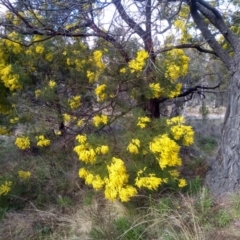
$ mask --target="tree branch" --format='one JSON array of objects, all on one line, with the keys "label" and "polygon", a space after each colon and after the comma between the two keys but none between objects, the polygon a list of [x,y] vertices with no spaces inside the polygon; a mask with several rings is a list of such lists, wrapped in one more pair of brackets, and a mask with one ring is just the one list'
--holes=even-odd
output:
[{"label": "tree branch", "polygon": [[156,56],[153,49],[152,32],[152,24],[151,20],[152,12],[152,8],[151,10],[152,5],[151,0],[147,0],[146,3],[146,14],[145,12],[146,18],[146,32],[144,41],[145,47],[145,49],[150,53],[150,57],[154,62]]},{"label": "tree branch", "polygon": [[[184,97],[194,93],[194,92],[198,92],[198,91],[203,89],[208,90],[212,90],[217,88],[221,85],[221,81],[219,81],[219,82],[216,86],[210,87],[202,86],[198,85],[191,88],[189,88],[185,91],[181,93],[177,96],[174,97],[174,99],[177,98]],[[173,99],[171,98],[166,97],[158,99],[158,102],[159,104],[170,99]]]},{"label": "tree branch", "polygon": [[230,27],[227,27],[220,13],[212,6],[208,3],[203,0],[198,0],[196,3],[198,10],[215,26],[221,33],[233,48],[235,50],[237,50],[239,47],[239,40],[229,28]]},{"label": "tree branch", "polygon": [[136,32],[136,34],[137,34],[142,38],[144,38],[146,32],[131,18],[129,16],[126,12],[122,4],[121,5],[121,0],[112,0],[113,3],[118,11],[118,12],[123,20],[127,23],[130,28]]},{"label": "tree branch", "polygon": [[214,36],[208,28],[208,26],[207,24],[199,14],[197,10],[198,10],[196,2],[196,0],[192,0],[191,2],[188,2],[190,8],[190,12],[193,19],[195,23],[200,30],[203,36],[210,46],[216,53],[216,54],[223,62],[230,71],[232,67],[232,60],[227,53],[228,52],[225,52],[216,40]]},{"label": "tree branch", "polygon": [[89,26],[96,34],[96,36],[100,37],[111,43],[120,53],[126,62],[129,62],[131,59],[127,52],[125,51],[123,46],[118,42],[117,41],[114,37],[111,36],[107,33],[103,31],[98,27],[97,26],[93,21],[89,19],[87,15],[84,15],[85,19],[88,21],[89,25]]},{"label": "tree branch", "polygon": [[164,48],[159,50],[155,52],[157,54],[155,55],[162,53],[162,52],[166,52],[174,49],[181,49],[192,48],[196,49],[200,52],[212,54],[216,56],[217,56],[216,52],[201,47],[202,44],[198,45],[200,44],[179,44],[181,45],[177,45]]}]

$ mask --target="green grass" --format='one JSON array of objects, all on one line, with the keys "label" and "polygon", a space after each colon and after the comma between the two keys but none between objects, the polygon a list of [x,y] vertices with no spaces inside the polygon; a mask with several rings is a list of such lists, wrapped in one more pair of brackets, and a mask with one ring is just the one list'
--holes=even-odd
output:
[{"label": "green grass", "polygon": [[217,140],[211,137],[199,137],[199,139],[197,139],[197,145],[204,153],[208,154],[212,155],[211,154],[215,153],[216,148],[217,150],[218,144]]}]

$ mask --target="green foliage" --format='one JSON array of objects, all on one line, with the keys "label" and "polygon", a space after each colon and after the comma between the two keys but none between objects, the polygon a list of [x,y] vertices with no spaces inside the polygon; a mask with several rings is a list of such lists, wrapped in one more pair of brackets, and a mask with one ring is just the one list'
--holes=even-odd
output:
[{"label": "green foliage", "polygon": [[126,240],[130,240],[145,239],[144,236],[144,227],[141,225],[137,225],[131,224],[131,223],[128,218],[122,217],[116,220],[115,219],[114,225],[116,229],[118,235],[120,239]]},{"label": "green foliage", "polygon": [[209,153],[209,154],[213,153],[216,149],[218,145],[218,144],[217,140],[211,137],[205,137],[203,136],[199,138],[197,142],[199,145],[199,146],[205,153]]},{"label": "green foliage", "polygon": [[210,192],[207,188],[203,187],[200,193],[199,200],[199,206],[201,211],[204,215],[206,214],[207,216],[207,213],[213,205],[213,198],[210,193]]},{"label": "green foliage", "polygon": [[186,188],[185,187],[185,191],[191,195],[193,195],[199,193],[202,188],[203,184],[203,179],[202,181],[201,177],[197,176],[192,179],[188,181],[188,184]]},{"label": "green foliage", "polygon": [[43,237],[50,235],[52,231],[51,228],[51,226],[40,224],[42,223],[38,223],[38,225],[37,223],[34,229],[36,233],[36,235]]},{"label": "green foliage", "polygon": [[57,201],[57,204],[62,207],[68,207],[72,205],[72,201],[71,198],[70,198],[67,196],[62,196],[64,197],[60,196],[59,197]]},{"label": "green foliage", "polygon": [[133,222],[127,217],[120,217],[112,222],[107,223],[110,225],[106,226],[102,226],[102,228],[99,228],[99,226],[93,226],[92,231],[91,229],[90,236],[94,239],[110,239],[108,240],[119,239],[130,240],[145,239],[144,228],[143,224],[138,224],[138,222]]},{"label": "green foliage", "polygon": [[231,204],[233,208],[234,215],[237,217],[239,217],[240,215],[240,198],[239,193],[235,193],[237,194],[233,194],[230,199]]},{"label": "green foliage", "polygon": [[95,192],[92,190],[88,190],[85,194],[83,198],[83,204],[84,206],[88,206],[92,204],[93,196],[94,198]]},{"label": "green foliage", "polygon": [[228,226],[228,225],[233,219],[232,217],[227,210],[221,209],[219,210],[218,211],[216,215],[216,226],[223,228],[224,227]]},{"label": "green foliage", "polygon": [[2,151],[1,155],[6,162],[1,161],[1,165],[5,170],[0,179],[0,185],[10,180],[12,183],[10,191],[5,195],[0,196],[1,209],[2,215],[10,211],[23,209],[30,204],[38,208],[42,208],[50,204],[55,204],[59,206],[59,208],[65,208],[71,206],[73,200],[71,196],[76,189],[77,185],[76,184],[78,179],[76,175],[77,170],[77,166],[70,164],[71,159],[71,150],[54,151],[52,148],[46,149],[40,152],[36,155],[29,152],[22,153],[14,147],[12,152],[8,152],[13,148],[11,141],[7,145],[8,151]]},{"label": "green foliage", "polygon": [[170,197],[164,197],[160,198],[158,203],[156,205],[157,209],[159,209],[160,213],[167,213],[174,207],[173,202],[172,198],[171,200],[171,195]]}]

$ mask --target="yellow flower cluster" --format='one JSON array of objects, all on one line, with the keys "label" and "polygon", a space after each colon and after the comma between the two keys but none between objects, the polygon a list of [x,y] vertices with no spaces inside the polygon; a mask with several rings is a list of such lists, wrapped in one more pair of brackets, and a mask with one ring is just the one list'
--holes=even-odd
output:
[{"label": "yellow flower cluster", "polygon": [[10,89],[10,91],[14,91],[17,90],[22,89],[22,86],[19,81],[19,75],[17,74],[12,74],[12,66],[11,64],[6,66],[1,66],[2,68],[1,72],[0,70],[0,75],[1,79],[3,82],[5,87]]},{"label": "yellow flower cluster", "polygon": [[80,103],[81,99],[81,96],[79,95],[75,95],[77,96],[73,96],[70,100],[69,98],[68,103],[71,109],[75,110],[79,108],[81,105],[81,101]]},{"label": "yellow flower cluster", "polygon": [[80,24],[79,20],[77,20],[77,21],[70,24],[66,24],[65,29],[67,30],[71,30]]},{"label": "yellow flower cluster", "polygon": [[13,118],[12,118],[8,121],[12,124],[14,124],[18,122],[19,121],[19,117],[15,117]]},{"label": "yellow flower cluster", "polygon": [[9,134],[9,130],[5,128],[1,127],[0,128],[0,135],[8,135]]},{"label": "yellow flower cluster", "polygon": [[82,71],[85,67],[86,63],[86,60],[84,60],[76,59],[75,62],[76,68],[78,71]]},{"label": "yellow flower cluster", "polygon": [[84,121],[85,120],[81,119],[77,121],[77,126],[80,127],[84,125]]},{"label": "yellow flower cluster", "polygon": [[107,145],[103,145],[96,148],[96,153],[99,154],[105,155],[106,154],[109,152],[109,147]]},{"label": "yellow flower cluster", "polygon": [[110,165],[107,165],[108,173],[109,175],[103,179],[98,175],[94,175],[89,171],[82,167],[79,171],[79,177],[85,179],[85,183],[89,185],[92,185],[94,189],[98,190],[102,189],[105,184],[105,197],[110,200],[115,200],[119,198],[122,202],[126,202],[130,200],[130,198],[136,195],[137,194],[137,190],[133,186],[126,184],[128,183],[128,179],[129,177],[126,171],[126,168],[123,161],[121,159],[113,157]]},{"label": "yellow flower cluster", "polygon": [[122,68],[121,70],[120,68],[120,73],[126,73],[127,69],[126,71],[126,68]]},{"label": "yellow flower cluster", "polygon": [[[23,51],[23,47],[19,44],[10,40],[3,40],[5,47],[10,49],[16,54],[18,54]],[[11,34],[8,35],[8,36],[10,35],[11,38]],[[13,36],[12,40],[14,38]]]},{"label": "yellow flower cluster", "polygon": [[20,170],[19,172],[18,170],[18,175],[20,179],[26,180],[31,176],[31,172],[27,171]]},{"label": "yellow flower cluster", "polygon": [[50,60],[51,62],[53,58],[53,54],[51,53],[47,53],[45,57],[46,60],[50,62]]},{"label": "yellow flower cluster", "polygon": [[42,91],[40,89],[36,89],[38,90],[35,90],[35,97],[37,98],[41,95]]},{"label": "yellow flower cluster", "polygon": [[184,19],[188,19],[190,12],[190,10],[188,6],[184,5],[181,7],[181,9],[179,15],[180,17]]},{"label": "yellow flower cluster", "polygon": [[175,80],[179,78],[181,75],[181,68],[178,66],[174,64],[173,65],[169,65],[167,71],[167,75],[165,76],[170,77],[171,80]]},{"label": "yellow flower cluster", "polygon": [[168,126],[169,125],[180,124],[184,124],[185,123],[185,119],[184,116],[176,116],[178,117],[174,117],[170,119],[167,119],[166,121]]},{"label": "yellow flower cluster", "polygon": [[56,83],[54,80],[50,80],[48,83],[49,88],[53,89],[54,88],[55,88],[57,84]]},{"label": "yellow flower cluster", "polygon": [[87,163],[93,163],[96,161],[96,157],[97,153],[99,156],[100,154],[104,155],[108,153],[109,149],[109,147],[105,145],[102,145],[98,147],[95,149],[87,142],[87,136],[85,135],[78,135],[77,134],[76,139],[79,143],[74,149],[74,151],[78,154],[79,160],[80,160]]},{"label": "yellow flower cluster", "polygon": [[152,142],[150,142],[149,147],[150,151],[155,154],[155,156],[158,162],[161,169],[163,169],[167,167],[181,166],[182,162],[179,156],[180,146],[174,141],[169,138],[167,134],[165,134],[154,138]]},{"label": "yellow flower cluster", "polygon": [[183,144],[186,146],[190,146],[194,141],[194,132],[191,126],[182,125],[186,122],[185,121],[184,117],[180,116],[179,117],[175,117],[171,119],[167,120],[167,125],[172,126],[170,127],[171,133],[172,133],[175,140],[178,140],[183,139]]},{"label": "yellow flower cluster", "polygon": [[0,104],[0,113],[4,115],[7,115],[11,113],[11,109],[8,105],[2,104]]},{"label": "yellow flower cluster", "polygon": [[174,21],[174,25],[176,28],[176,30],[180,30],[181,34],[181,38],[180,39],[181,43],[187,43],[192,37],[188,32],[188,24],[189,26],[192,25],[188,23],[189,16],[190,12],[189,13],[189,8],[185,6],[182,6],[179,14],[179,18],[178,18]]},{"label": "yellow flower cluster", "polygon": [[188,68],[190,59],[185,55],[183,50],[181,49],[173,49],[167,53],[167,56],[165,61],[166,69],[165,77],[170,79],[173,83],[174,82],[181,76],[185,76],[188,72]]},{"label": "yellow flower cluster", "polygon": [[44,135],[39,135],[41,136],[36,136],[37,144],[37,146],[42,147],[49,146],[50,144],[50,140],[45,138]]},{"label": "yellow flower cluster", "polygon": [[87,140],[87,136],[85,135],[80,135],[80,134],[76,136],[76,139],[79,143],[84,144],[85,144]]},{"label": "yellow flower cluster", "polygon": [[[94,71],[96,72],[90,71],[88,70],[86,73],[87,77],[89,81],[89,83],[93,83],[93,82],[97,81],[97,80],[104,69],[105,68],[105,64],[102,61],[103,52],[99,50],[93,52],[93,57],[88,61],[91,62],[96,66],[97,66],[98,70]],[[85,61],[81,61],[81,64],[85,63]],[[79,63],[76,65],[79,66]]]},{"label": "yellow flower cluster", "polygon": [[138,188],[140,188],[144,187],[150,190],[157,190],[157,189],[162,183],[167,181],[165,178],[164,180],[155,176],[155,174],[149,174],[149,176],[144,177],[140,177],[140,176],[143,172],[146,168],[144,168],[144,170],[140,170],[137,174],[137,178],[135,179],[135,183]]},{"label": "yellow flower cluster", "polygon": [[14,16],[11,12],[7,11],[6,10],[5,16],[7,20],[13,20]]},{"label": "yellow flower cluster", "polygon": [[132,139],[130,143],[127,147],[127,151],[128,151],[133,154],[137,154],[139,153],[140,141],[139,139]]},{"label": "yellow flower cluster", "polygon": [[69,58],[67,58],[67,65],[70,66],[71,64],[71,59]]},{"label": "yellow flower cluster", "polygon": [[175,170],[170,170],[169,173],[174,179],[177,179],[179,177],[180,173],[178,170],[174,169]]},{"label": "yellow flower cluster", "polygon": [[181,178],[180,180],[179,178],[179,182],[178,187],[180,187],[181,188],[186,186],[187,185],[186,180]]},{"label": "yellow flower cluster", "polygon": [[175,89],[173,90],[168,94],[169,98],[173,98],[177,96],[181,93],[182,85],[183,84],[179,83],[175,85]]},{"label": "yellow flower cluster", "polygon": [[146,60],[147,60],[149,56],[148,52],[147,52],[144,50],[140,50],[137,52],[137,56],[136,59],[131,60],[128,64],[128,65],[130,69],[131,73],[143,71],[141,70],[144,68]]},{"label": "yellow flower cluster", "polygon": [[62,134],[63,133],[59,130],[54,130],[55,135],[61,136]]},{"label": "yellow flower cluster", "polygon": [[102,57],[103,53],[99,50],[98,50],[94,52],[93,55],[93,59],[96,65],[99,69],[104,69],[105,67],[105,65],[102,61]]},{"label": "yellow flower cluster", "polygon": [[101,114],[103,115],[97,115],[93,117],[93,123],[95,127],[98,127],[103,124],[104,125],[106,125],[108,123],[108,119],[107,115]]},{"label": "yellow flower cluster", "polygon": [[36,53],[41,54],[44,52],[44,47],[42,45],[38,45],[38,47],[37,45],[35,49]]},{"label": "yellow flower cluster", "polygon": [[112,163],[109,165],[107,165],[109,176],[109,177],[104,179],[105,181],[105,197],[110,200],[116,200],[118,197],[122,202],[126,202],[129,201],[131,197],[135,196],[137,193],[137,189],[132,186],[127,184],[128,182],[129,175],[127,173],[126,168],[124,163],[121,159],[113,157],[112,159]]},{"label": "yellow flower cluster", "polygon": [[95,162],[96,160],[96,153],[92,147],[88,144],[87,144],[81,143],[83,144],[77,145],[74,149],[74,151],[78,154],[79,160],[80,160],[87,163],[91,163],[91,164]]},{"label": "yellow flower cluster", "polygon": [[63,119],[65,123],[69,123],[71,120],[71,115],[70,115],[66,113],[63,114]]},{"label": "yellow flower cluster", "polygon": [[178,172],[175,168],[174,170],[170,170],[169,172],[172,177],[176,180],[178,180],[178,187],[180,187],[181,188],[186,186],[187,184],[186,180],[182,178],[178,179],[179,175],[180,175],[179,170]]},{"label": "yellow flower cluster", "polygon": [[149,87],[151,90],[154,98],[159,98],[161,95],[163,91],[163,89],[161,88],[159,83],[152,83],[148,85],[150,86]]},{"label": "yellow flower cluster", "polygon": [[5,181],[4,183],[0,185],[0,196],[3,195],[9,194],[8,193],[11,189],[12,182],[10,181]]},{"label": "yellow flower cluster", "polygon": [[105,92],[107,86],[105,85],[107,84],[102,84],[100,85],[95,88],[95,93],[97,97],[97,100],[100,102],[105,100],[107,96]]},{"label": "yellow flower cluster", "polygon": [[90,83],[94,82],[95,80],[95,73],[90,71],[87,71],[87,77]]},{"label": "yellow flower cluster", "polygon": [[20,149],[25,150],[30,148],[30,141],[28,137],[26,136],[27,137],[22,136],[24,137],[17,137],[15,141],[15,145]]},{"label": "yellow flower cluster", "polygon": [[141,128],[145,128],[147,123],[149,123],[151,121],[149,117],[138,117],[138,121],[137,126],[139,126]]},{"label": "yellow flower cluster", "polygon": [[105,183],[103,179],[99,176],[101,175],[94,175],[90,172],[84,168],[81,168],[79,171],[79,177],[85,179],[85,183],[89,185],[92,185],[94,189],[98,191],[98,190],[102,189]]},{"label": "yellow flower cluster", "polygon": [[176,19],[174,23],[174,25],[177,29],[181,29],[183,32],[185,29],[185,25],[186,25],[184,21],[180,19]]}]

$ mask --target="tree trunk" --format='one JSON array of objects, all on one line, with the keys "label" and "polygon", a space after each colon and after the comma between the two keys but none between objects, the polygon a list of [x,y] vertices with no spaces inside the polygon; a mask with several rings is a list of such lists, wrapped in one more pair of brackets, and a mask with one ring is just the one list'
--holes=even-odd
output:
[{"label": "tree trunk", "polygon": [[206,177],[206,183],[214,193],[218,193],[235,192],[240,189],[240,53],[235,53],[239,56],[235,56],[236,67],[234,72],[232,72],[229,86],[228,103],[224,121],[222,130],[220,146],[217,154],[217,158],[211,161],[209,164],[210,169],[209,170]]},{"label": "tree trunk", "polygon": [[153,118],[159,118],[160,116],[159,104],[158,99],[150,99],[149,102],[149,107],[150,117]]}]

